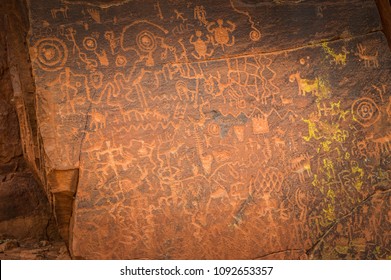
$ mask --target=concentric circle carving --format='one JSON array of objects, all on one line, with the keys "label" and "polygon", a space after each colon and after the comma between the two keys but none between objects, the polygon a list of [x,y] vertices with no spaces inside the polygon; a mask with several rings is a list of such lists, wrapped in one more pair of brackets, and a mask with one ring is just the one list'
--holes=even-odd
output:
[{"label": "concentric circle carving", "polygon": [[93,51],[96,50],[97,46],[97,43],[95,38],[91,37],[85,37],[83,41],[83,45],[85,49],[89,51]]},{"label": "concentric circle carving", "polygon": [[62,68],[65,64],[67,60],[68,55],[68,51],[66,46],[64,42],[57,38],[54,37],[50,38],[44,38],[37,41],[35,45],[36,55],[36,62],[39,66],[41,68],[46,71],[56,71]]},{"label": "concentric circle carving", "polygon": [[378,107],[375,102],[371,99],[366,97],[364,97],[355,101],[352,105],[352,113],[354,117],[354,121],[355,120],[365,127],[368,127],[377,122],[380,117],[380,112]]},{"label": "concentric circle carving", "polygon": [[145,52],[151,52],[155,50],[157,45],[156,44],[155,37],[151,32],[147,31],[141,31],[137,36],[136,40],[137,44],[140,49],[141,50]]}]

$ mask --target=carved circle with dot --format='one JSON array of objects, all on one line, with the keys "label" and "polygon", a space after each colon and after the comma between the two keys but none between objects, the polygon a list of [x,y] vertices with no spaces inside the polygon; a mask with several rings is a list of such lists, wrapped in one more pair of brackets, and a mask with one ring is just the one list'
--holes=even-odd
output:
[{"label": "carved circle with dot", "polygon": [[116,66],[120,67],[124,67],[127,63],[127,61],[126,57],[119,55],[118,55],[116,59]]},{"label": "carved circle with dot", "polygon": [[96,50],[97,46],[97,43],[95,39],[91,37],[85,37],[83,41],[83,45],[85,49],[89,51],[93,51]]},{"label": "carved circle with dot", "polygon": [[143,31],[137,35],[137,39],[136,40],[137,44],[140,49],[141,50],[145,52],[151,52],[155,50],[156,48],[155,36],[150,32],[148,31]]},{"label": "carved circle with dot", "polygon": [[35,45],[36,54],[36,58],[35,62],[44,70],[49,71],[56,71],[62,68],[65,64],[67,60],[68,53],[67,48],[64,42],[58,38],[52,37],[50,38],[44,38],[37,41]]},{"label": "carved circle with dot", "polygon": [[354,118],[355,121],[359,122],[362,126],[367,127],[368,127],[377,122],[380,117],[380,112],[378,107],[375,102],[371,99],[366,97],[364,97],[355,101],[352,105],[352,111]]}]

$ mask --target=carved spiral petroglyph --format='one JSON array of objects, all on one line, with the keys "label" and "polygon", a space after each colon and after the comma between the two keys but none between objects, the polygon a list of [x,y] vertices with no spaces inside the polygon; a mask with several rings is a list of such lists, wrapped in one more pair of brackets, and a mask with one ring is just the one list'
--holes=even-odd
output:
[{"label": "carved spiral petroglyph", "polygon": [[219,125],[215,123],[212,123],[208,125],[208,133],[213,136],[219,136],[220,134],[220,129]]},{"label": "carved spiral petroglyph", "polygon": [[260,40],[261,36],[261,32],[259,30],[255,29],[253,29],[250,33],[249,35],[251,40],[253,41],[257,41]]}]

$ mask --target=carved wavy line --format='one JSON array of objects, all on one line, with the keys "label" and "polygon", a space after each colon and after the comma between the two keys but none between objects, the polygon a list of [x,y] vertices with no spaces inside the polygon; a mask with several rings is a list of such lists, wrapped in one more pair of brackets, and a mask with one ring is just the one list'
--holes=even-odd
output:
[{"label": "carved wavy line", "polygon": [[117,128],[113,127],[113,129],[117,132],[123,132],[123,131],[127,132],[141,130],[156,130],[159,128],[167,129],[170,125],[175,128],[177,126],[171,121],[167,123],[161,123],[153,124],[147,123],[149,124],[128,125],[127,127],[121,126],[123,127]]}]

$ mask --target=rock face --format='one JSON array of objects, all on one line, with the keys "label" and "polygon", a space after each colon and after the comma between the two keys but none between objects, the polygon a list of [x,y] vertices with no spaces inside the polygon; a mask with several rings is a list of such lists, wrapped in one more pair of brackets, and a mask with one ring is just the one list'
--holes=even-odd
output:
[{"label": "rock face", "polygon": [[22,113],[26,100],[21,91],[19,114],[27,158],[44,185],[63,237],[66,241],[74,258],[99,259],[172,259],[359,258],[383,259],[391,257],[391,154],[391,82],[390,75],[391,57],[374,1],[242,1],[236,0],[191,2],[150,0],[136,1],[54,1],[34,0],[29,3],[31,26],[29,44],[36,89],[36,129],[28,112]]},{"label": "rock face", "polygon": [[31,238],[39,240],[48,238],[46,230],[50,220],[50,209],[45,195],[41,187],[37,183],[32,174],[26,167],[22,159],[18,160],[11,166],[15,169],[5,175],[1,174],[0,193],[1,206],[0,207],[0,240],[1,236],[19,238],[17,239]]},{"label": "rock face", "polygon": [[[18,117],[15,106],[15,101],[8,57],[7,34],[9,39],[16,37],[17,32],[6,34],[7,24],[4,13],[8,12],[8,18],[15,18],[18,13],[18,9],[9,2],[0,4],[0,118],[0,217],[0,241],[4,238],[13,238],[22,239],[27,238],[40,240],[47,237],[46,229],[50,218],[50,208],[43,189],[37,183],[23,158],[23,153],[22,144],[20,139]],[[19,28],[28,30],[28,25],[24,25],[20,22]],[[22,55],[17,56],[19,57],[28,55],[25,49]],[[26,60],[24,64],[29,65]],[[29,79],[32,81],[31,74]],[[18,45],[16,40],[15,45]]]},{"label": "rock face", "polygon": [[[32,76],[29,70],[30,64],[27,59],[29,50],[25,47],[26,41],[25,35],[29,26],[21,13],[22,7],[18,6],[15,1],[1,1],[0,6],[0,202],[0,234],[1,254],[13,247],[17,242],[5,242],[6,240],[14,238],[21,241],[26,239],[38,241],[44,239],[55,238],[55,230],[51,221],[51,215],[50,206],[44,192],[23,157],[23,153],[26,149],[25,140],[20,138],[19,122],[23,116],[23,110],[34,110],[34,105],[31,101],[35,91]],[[19,91],[14,91],[15,79],[15,64],[21,70],[23,82],[19,84]],[[22,87],[25,94],[26,103],[21,107],[21,100],[19,94],[23,94]],[[8,21],[12,22],[16,25],[10,30]],[[29,127],[34,127],[33,122],[29,122]],[[22,130],[24,139],[27,134]],[[1,260],[4,255],[0,255]]]}]

